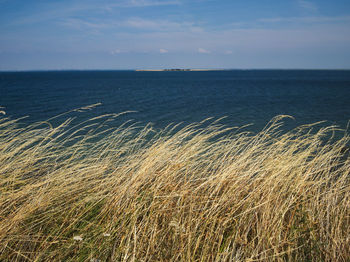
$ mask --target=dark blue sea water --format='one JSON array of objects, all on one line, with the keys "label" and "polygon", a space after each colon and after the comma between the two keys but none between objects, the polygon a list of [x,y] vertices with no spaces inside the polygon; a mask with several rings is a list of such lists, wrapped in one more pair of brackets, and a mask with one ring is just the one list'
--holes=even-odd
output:
[{"label": "dark blue sea water", "polygon": [[250,128],[256,131],[264,127],[267,122],[273,117],[280,114],[287,114],[295,117],[295,124],[311,123],[322,120],[327,120],[329,124],[336,124],[345,127],[350,118],[350,71],[312,70],[234,70],[230,71],[186,72],[145,72],[123,71],[64,71],[42,72],[0,72],[0,106],[4,107],[8,116],[14,118],[29,116],[25,121],[45,120],[59,114],[79,107],[101,102],[103,105],[87,113],[81,113],[84,117],[98,115],[104,113],[117,113],[129,110],[138,111],[128,115],[126,119],[134,119],[143,123],[153,122],[155,126],[162,127],[170,123],[201,121],[208,117],[227,117],[222,123],[235,126],[251,123],[255,125]]}]

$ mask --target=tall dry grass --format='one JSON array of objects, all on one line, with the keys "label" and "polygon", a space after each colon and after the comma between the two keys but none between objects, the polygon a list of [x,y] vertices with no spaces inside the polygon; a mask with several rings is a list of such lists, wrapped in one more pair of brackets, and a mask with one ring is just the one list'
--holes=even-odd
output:
[{"label": "tall dry grass", "polygon": [[71,118],[54,128],[47,122],[23,125],[20,120],[0,119],[0,261],[289,261],[350,261],[350,160],[348,152],[349,137],[346,132],[342,138],[336,139],[332,138],[333,127],[302,126],[286,133],[281,132],[282,117],[275,118],[260,133],[253,135],[236,128],[226,128],[217,122],[193,124],[182,128],[176,126],[154,131],[151,126],[140,128],[131,124],[109,129],[106,125],[112,116],[103,116],[72,126]]}]

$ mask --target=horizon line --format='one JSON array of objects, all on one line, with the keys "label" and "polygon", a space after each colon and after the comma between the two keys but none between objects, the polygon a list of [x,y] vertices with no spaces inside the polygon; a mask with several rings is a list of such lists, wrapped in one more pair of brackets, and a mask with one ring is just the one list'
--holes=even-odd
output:
[{"label": "horizon line", "polygon": [[287,70],[291,70],[299,71],[297,70],[310,71],[350,71],[350,68],[154,68],[156,69],[148,68],[137,68],[135,69],[24,69],[12,70],[14,69],[6,70],[0,70],[0,73],[31,72],[46,72],[69,71],[124,71],[147,72],[176,72],[177,69],[184,70],[179,72],[189,72],[212,71],[246,71],[271,70],[282,71]]}]

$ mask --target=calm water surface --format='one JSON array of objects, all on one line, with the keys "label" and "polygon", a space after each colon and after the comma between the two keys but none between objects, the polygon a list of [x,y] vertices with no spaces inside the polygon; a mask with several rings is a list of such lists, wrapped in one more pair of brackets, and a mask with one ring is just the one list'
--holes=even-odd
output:
[{"label": "calm water surface", "polygon": [[218,118],[224,116],[228,117],[222,122],[229,125],[242,125],[250,123],[255,125],[250,128],[255,131],[259,130],[273,117],[280,114],[287,114],[295,117],[295,124],[309,123],[323,120],[345,127],[350,118],[350,71],[312,70],[235,70],[231,71],[187,72],[145,72],[123,71],[64,71],[42,72],[6,72],[0,73],[0,106],[5,107],[6,114],[12,118],[24,116],[29,116],[25,121],[45,120],[51,117],[75,108],[100,102],[104,105],[83,114],[85,118],[105,113],[117,113],[134,109],[137,113],[128,114],[128,119],[132,118],[143,123],[153,122],[155,126],[162,127],[170,123],[201,121],[208,117]]}]

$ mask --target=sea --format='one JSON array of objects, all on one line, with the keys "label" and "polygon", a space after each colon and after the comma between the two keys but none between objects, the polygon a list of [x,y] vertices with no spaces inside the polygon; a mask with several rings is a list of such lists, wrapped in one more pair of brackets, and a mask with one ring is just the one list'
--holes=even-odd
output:
[{"label": "sea", "polygon": [[[289,115],[294,118],[286,120],[289,127],[323,121],[328,125],[336,125],[345,129],[350,119],[350,70],[239,70],[205,71],[168,71],[154,72],[125,70],[127,71],[44,71],[22,72],[0,72],[0,111],[5,111],[8,118],[13,119],[24,117],[21,121],[28,122],[43,121],[78,108],[98,103],[102,103],[93,109],[78,113],[74,116],[83,119],[100,115],[133,111],[121,116],[120,121],[130,120],[143,124],[151,123],[156,128],[163,128],[170,124],[189,124],[209,118],[219,119],[222,124],[232,127],[250,124],[249,131],[256,132],[264,128],[271,119],[278,115]],[[69,117],[66,113],[62,118]]]}]

